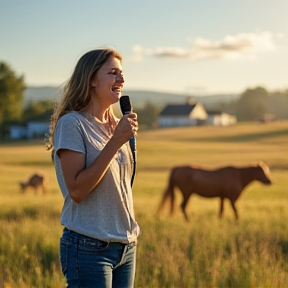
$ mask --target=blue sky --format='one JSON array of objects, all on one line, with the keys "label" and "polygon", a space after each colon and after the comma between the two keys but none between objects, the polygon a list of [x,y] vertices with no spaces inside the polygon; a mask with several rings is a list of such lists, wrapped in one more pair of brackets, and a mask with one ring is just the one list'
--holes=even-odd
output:
[{"label": "blue sky", "polygon": [[279,90],[288,89],[288,0],[120,0],[0,0],[0,61],[7,62],[18,75],[23,74],[27,85],[61,85],[68,79],[79,57],[87,51],[103,46],[115,47],[122,55],[126,89],[143,89],[199,95],[219,93],[242,93],[245,89],[262,86],[269,90]]}]

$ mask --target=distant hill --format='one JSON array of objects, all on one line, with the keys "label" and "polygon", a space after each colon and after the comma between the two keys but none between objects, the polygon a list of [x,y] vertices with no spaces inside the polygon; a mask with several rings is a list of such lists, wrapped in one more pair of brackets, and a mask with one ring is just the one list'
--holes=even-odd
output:
[{"label": "distant hill", "polygon": [[[197,96],[189,96],[184,94],[180,94],[163,92],[140,90],[130,90],[126,89],[122,91],[122,95],[129,95],[133,103],[134,107],[142,107],[147,102],[151,103],[160,107],[164,106],[168,103],[184,103],[190,98],[202,103],[205,107],[209,108],[213,108],[213,105],[220,102],[229,102],[238,98],[239,98],[239,94],[223,94],[219,95]],[[24,93],[24,105],[29,101],[36,101],[47,100],[58,101],[61,95],[61,87],[49,86],[38,87],[36,86],[28,86]]]},{"label": "distant hill", "polygon": [[53,101],[58,99],[60,95],[61,89],[61,87],[49,86],[27,86],[24,93],[24,102],[26,103],[29,101],[34,101],[49,100],[53,100]]},{"label": "distant hill", "polygon": [[227,94],[215,95],[201,96],[193,95],[189,96],[186,94],[180,94],[164,92],[151,91],[139,90],[124,90],[122,94],[125,95],[129,95],[133,102],[134,106],[141,106],[145,105],[145,103],[149,102],[159,106],[163,106],[169,103],[174,104],[180,103],[184,103],[188,101],[188,99],[193,99],[198,102],[200,102],[206,107],[213,107],[216,103],[223,102],[229,102],[238,99],[240,95],[236,94]]}]

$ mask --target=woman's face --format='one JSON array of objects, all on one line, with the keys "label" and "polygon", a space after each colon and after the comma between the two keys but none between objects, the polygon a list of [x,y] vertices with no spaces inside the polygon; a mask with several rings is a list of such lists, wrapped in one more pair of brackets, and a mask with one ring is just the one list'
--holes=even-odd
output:
[{"label": "woman's face", "polygon": [[122,66],[121,61],[113,56],[110,56],[107,61],[103,64],[94,77],[91,82],[91,86],[93,90],[96,95],[97,100],[100,100],[103,104],[108,106],[118,101],[121,95],[122,90],[124,82],[124,78],[122,72]]}]

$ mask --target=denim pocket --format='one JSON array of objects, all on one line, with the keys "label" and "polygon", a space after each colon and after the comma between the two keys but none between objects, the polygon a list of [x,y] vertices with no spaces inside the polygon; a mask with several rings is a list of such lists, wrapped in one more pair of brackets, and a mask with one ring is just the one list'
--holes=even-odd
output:
[{"label": "denim pocket", "polygon": [[62,272],[65,275],[67,273],[68,261],[68,254],[69,246],[71,246],[71,240],[66,238],[63,238],[63,236],[60,240],[60,260]]},{"label": "denim pocket", "polygon": [[79,250],[84,251],[89,251],[93,252],[102,251],[108,248],[109,244],[109,242],[102,241],[100,240],[88,238],[82,237],[78,239],[78,246]]}]

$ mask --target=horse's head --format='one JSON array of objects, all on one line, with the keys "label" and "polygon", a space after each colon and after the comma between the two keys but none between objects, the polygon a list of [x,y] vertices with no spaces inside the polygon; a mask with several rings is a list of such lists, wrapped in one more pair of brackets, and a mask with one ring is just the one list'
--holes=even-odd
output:
[{"label": "horse's head", "polygon": [[257,174],[260,174],[256,176],[258,176],[257,179],[258,180],[264,184],[267,185],[271,185],[272,183],[272,181],[270,175],[270,170],[268,166],[263,162],[259,162],[257,166],[259,169],[260,173]]},{"label": "horse's head", "polygon": [[22,193],[25,191],[26,187],[26,183],[24,182],[19,182],[20,190]]}]

